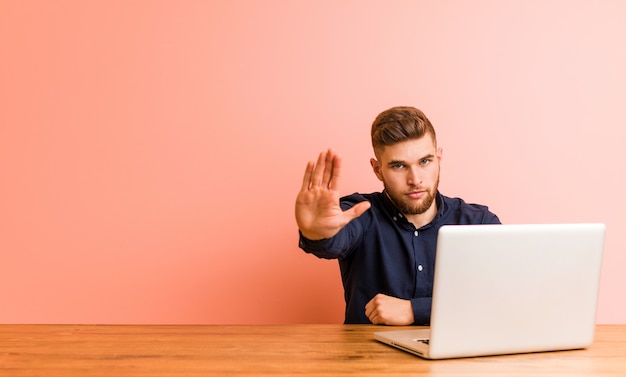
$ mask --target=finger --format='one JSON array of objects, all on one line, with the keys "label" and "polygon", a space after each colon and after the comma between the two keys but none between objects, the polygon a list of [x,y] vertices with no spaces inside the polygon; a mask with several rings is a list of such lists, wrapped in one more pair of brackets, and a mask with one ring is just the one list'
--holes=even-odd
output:
[{"label": "finger", "polygon": [[327,152],[322,152],[318,157],[318,159],[313,170],[311,181],[311,187],[317,187],[321,186],[326,166],[326,158]]},{"label": "finger", "polygon": [[382,324],[382,320],[379,316],[377,311],[373,311],[368,318],[372,324]]},{"label": "finger", "polygon": [[364,213],[371,207],[371,203],[368,201],[364,201],[356,204],[352,207],[348,209],[343,213],[346,224],[356,218],[360,216]]},{"label": "finger", "polygon": [[374,314],[374,310],[370,307],[371,308],[366,308],[365,314],[368,319],[373,323]]},{"label": "finger", "polygon": [[337,154],[333,153],[331,162],[333,168],[329,178],[328,185],[329,189],[334,190],[338,190],[340,181],[341,171],[341,157]]},{"label": "finger", "polygon": [[325,163],[325,167],[324,171],[322,184],[324,188],[329,188],[330,182],[333,175],[334,168],[334,162],[336,154],[330,149],[329,149],[326,154]]},{"label": "finger", "polygon": [[308,162],[305,171],[302,184],[301,191],[304,191],[310,188],[311,182],[311,178],[314,167],[314,163],[312,162]]},{"label": "finger", "polygon": [[370,302],[367,303],[365,307],[365,313],[366,317],[370,318],[371,315],[373,311],[374,307],[370,299]]},{"label": "finger", "polygon": [[374,317],[373,315],[371,319],[370,317],[370,322],[375,325],[381,325],[385,323],[376,315]]}]

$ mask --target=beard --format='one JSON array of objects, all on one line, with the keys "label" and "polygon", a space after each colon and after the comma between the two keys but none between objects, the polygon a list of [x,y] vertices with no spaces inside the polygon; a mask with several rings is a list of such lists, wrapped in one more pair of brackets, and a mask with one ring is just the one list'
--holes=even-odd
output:
[{"label": "beard", "polygon": [[429,188],[419,187],[411,187],[409,191],[417,189],[424,190],[426,195],[417,202],[407,199],[403,193],[397,192],[390,189],[384,181],[385,190],[389,198],[401,213],[407,215],[416,215],[424,213],[432,206],[435,199],[438,188],[439,180],[437,176],[437,180],[433,186]]}]

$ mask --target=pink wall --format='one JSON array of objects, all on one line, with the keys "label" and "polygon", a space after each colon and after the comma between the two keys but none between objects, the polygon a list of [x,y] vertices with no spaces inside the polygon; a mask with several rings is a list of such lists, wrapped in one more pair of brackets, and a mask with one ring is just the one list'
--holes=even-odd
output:
[{"label": "pink wall", "polygon": [[0,323],[319,323],[343,321],[343,300],[337,264],[306,255],[298,249],[293,204],[306,162],[328,146],[341,152],[346,162],[344,193],[381,189],[370,169],[369,125],[377,113],[393,105],[408,104],[422,108],[436,125],[444,154],[441,189],[445,194],[487,204],[506,222],[605,222],[608,227],[598,321],[602,323],[626,323],[625,231],[626,97],[626,1],[295,1],[35,1],[5,0],[0,2]]}]

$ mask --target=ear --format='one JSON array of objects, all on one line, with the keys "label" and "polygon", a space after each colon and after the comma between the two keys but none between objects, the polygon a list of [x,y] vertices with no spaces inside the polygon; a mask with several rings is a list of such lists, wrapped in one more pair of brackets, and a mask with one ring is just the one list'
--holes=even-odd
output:
[{"label": "ear", "polygon": [[372,167],[374,173],[380,181],[383,181],[383,179],[379,162],[376,159],[372,158],[370,159],[370,163]]},{"label": "ear", "polygon": [[442,158],[443,152],[443,148],[439,147],[437,149],[437,158],[440,163]]}]

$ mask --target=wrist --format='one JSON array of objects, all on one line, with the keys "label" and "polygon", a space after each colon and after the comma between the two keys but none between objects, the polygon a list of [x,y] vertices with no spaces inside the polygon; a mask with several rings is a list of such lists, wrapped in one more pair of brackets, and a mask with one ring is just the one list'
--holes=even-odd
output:
[{"label": "wrist", "polygon": [[307,231],[305,231],[301,229],[299,229],[299,231],[302,237],[306,238],[307,240],[314,241],[318,241],[327,238],[322,235],[318,233]]}]

